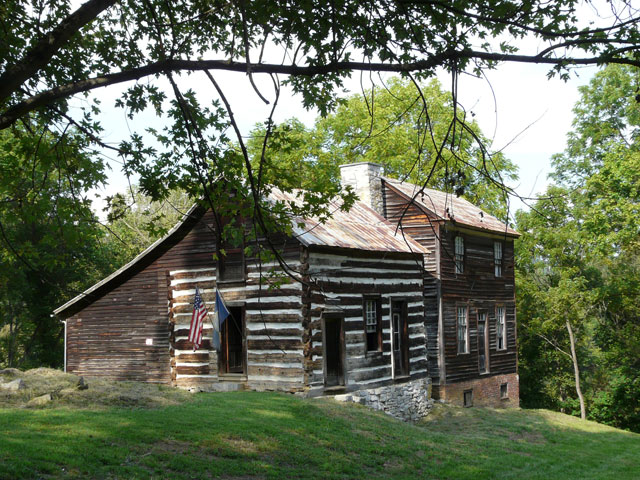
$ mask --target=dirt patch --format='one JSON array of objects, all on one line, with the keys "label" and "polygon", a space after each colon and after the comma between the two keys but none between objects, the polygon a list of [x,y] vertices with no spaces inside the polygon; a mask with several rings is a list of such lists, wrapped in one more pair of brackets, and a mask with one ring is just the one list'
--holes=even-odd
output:
[{"label": "dirt patch", "polygon": [[0,372],[0,383],[5,383],[19,378],[23,380],[26,388],[16,391],[8,391],[0,389],[0,408],[24,408],[30,400],[50,393],[53,400],[40,408],[52,408],[60,406],[79,408],[121,407],[130,408],[157,408],[184,403],[193,399],[194,395],[182,390],[163,385],[129,381],[114,381],[97,378],[84,377],[84,382],[89,388],[83,389],[79,385],[81,377],[50,368],[36,368],[25,372],[15,369],[6,369]]}]

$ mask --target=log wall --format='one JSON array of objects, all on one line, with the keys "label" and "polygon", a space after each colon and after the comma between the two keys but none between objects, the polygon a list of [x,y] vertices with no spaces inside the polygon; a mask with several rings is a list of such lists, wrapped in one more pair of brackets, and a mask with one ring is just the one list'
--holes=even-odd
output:
[{"label": "log wall", "polygon": [[[195,353],[187,339],[196,283],[201,290],[205,301],[212,313],[214,304],[213,292],[216,286],[216,264],[212,258],[216,249],[212,214],[206,213],[201,219],[156,248],[153,253],[117,278],[120,284],[105,293],[77,313],[68,318],[67,355],[67,370],[81,375],[106,377],[113,379],[167,383],[190,388],[207,388],[224,379],[218,376],[216,353],[210,349],[211,323],[205,325],[203,346]],[[303,380],[301,286],[287,277],[279,290],[269,290],[268,285],[260,286],[260,268],[254,259],[247,259],[246,281],[218,285],[228,305],[244,307],[246,327],[245,339],[246,375],[226,377],[254,389],[301,389]],[[279,244],[282,255],[290,267],[299,269],[301,248],[298,242],[281,240]],[[272,265],[262,265],[265,274]]]},{"label": "log wall", "polygon": [[[359,252],[359,255],[338,254],[325,251],[311,251],[308,255],[307,277],[311,285],[305,292],[304,300],[305,352],[307,357],[305,372],[311,389],[322,389],[324,385],[324,375],[322,321],[324,315],[337,315],[344,319],[345,358],[345,388],[350,389],[379,385],[393,382],[391,350],[390,306],[393,299],[407,301],[408,319],[410,375],[411,379],[427,377],[426,340],[424,321],[424,298],[422,294],[423,266],[420,256],[409,257]],[[363,311],[363,297],[377,295],[381,297],[383,346],[381,352],[367,352]]]},{"label": "log wall", "polygon": [[99,289],[92,296],[99,297],[67,320],[67,370],[79,375],[98,376],[119,380],[132,380],[165,383],[171,382],[169,332],[167,317],[168,291],[168,270],[173,269],[198,268],[211,262],[214,243],[214,236],[206,225],[214,220],[206,214],[199,223],[187,221],[184,229],[179,230],[166,241],[157,246],[152,253],[114,279],[116,286],[104,293]]}]

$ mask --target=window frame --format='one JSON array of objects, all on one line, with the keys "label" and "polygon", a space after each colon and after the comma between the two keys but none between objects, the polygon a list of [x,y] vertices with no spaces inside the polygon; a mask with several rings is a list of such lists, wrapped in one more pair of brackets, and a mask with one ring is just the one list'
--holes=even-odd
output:
[{"label": "window frame", "polygon": [[465,240],[463,236],[457,233],[454,237],[454,270],[456,275],[464,273],[465,249]]},{"label": "window frame", "polygon": [[499,390],[500,398],[501,400],[505,400],[509,399],[509,385],[507,381],[506,383],[504,383],[500,384],[500,392]]},{"label": "window frame", "polygon": [[499,278],[503,276],[503,269],[504,247],[503,242],[499,241],[494,241],[493,244],[494,273],[495,278]]},{"label": "window frame", "polygon": [[[380,295],[363,295],[362,308],[363,327],[365,348],[365,355],[367,355],[383,351],[382,324],[382,300]],[[375,336],[377,345],[375,349],[369,349],[369,334],[374,332],[368,332],[367,313],[367,304],[372,301],[375,306],[376,326]]]},{"label": "window frame", "polygon": [[[480,364],[478,361],[479,375],[486,375],[490,374],[490,335],[489,328],[490,324],[489,317],[489,312],[484,308],[476,309],[476,330],[477,346],[478,360],[480,355],[479,330],[479,324],[484,322],[484,343],[483,343],[485,359],[484,367],[484,371],[480,371]],[[480,320],[483,315],[484,319]]]},{"label": "window frame", "polygon": [[[503,305],[496,305],[495,308],[496,335],[496,351],[507,351],[507,330],[506,311],[506,307]],[[502,338],[503,344],[501,348],[499,344],[501,319],[502,321]],[[502,316],[499,316],[499,311],[502,310]]]},{"label": "window frame", "polygon": [[[468,408],[473,407],[473,389],[463,390],[463,406],[464,408]],[[467,401],[467,397],[468,399],[470,401]]]},{"label": "window frame", "polygon": [[[241,243],[238,247],[228,248],[228,242],[224,241],[222,232],[218,232],[216,236],[216,284],[229,283],[246,282],[247,276],[245,251],[245,242],[244,233]],[[239,254],[241,266],[241,274],[236,277],[226,278],[226,269],[225,265],[227,262],[226,257],[230,254]],[[232,221],[228,218],[222,217],[220,222],[222,231],[224,231],[225,227]],[[224,250],[225,254],[223,255],[221,250]]]},{"label": "window frame", "polygon": [[[456,326],[456,335],[457,355],[464,355],[470,353],[469,320],[469,306],[466,304],[457,304],[455,312]],[[460,319],[460,309],[464,309],[465,313],[465,323],[464,321],[465,333],[464,337],[465,345],[465,350],[460,352],[460,326],[461,328]]]}]

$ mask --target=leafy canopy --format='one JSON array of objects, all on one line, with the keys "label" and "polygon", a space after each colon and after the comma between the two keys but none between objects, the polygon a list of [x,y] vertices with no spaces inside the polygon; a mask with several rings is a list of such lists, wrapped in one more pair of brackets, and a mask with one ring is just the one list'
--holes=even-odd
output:
[{"label": "leafy canopy", "polygon": [[[418,81],[426,80],[442,67],[451,73],[454,85],[460,73],[478,73],[501,62],[525,62],[548,64],[552,73],[566,75],[569,66],[608,63],[640,65],[637,55],[639,16],[629,2],[603,2],[592,10],[602,15],[587,25],[580,18],[582,2],[577,0],[551,1],[480,0],[318,1],[275,2],[271,0],[226,2],[193,0],[189,2],[89,0],[77,8],[70,0],[51,3],[9,0],[0,7],[3,27],[0,31],[0,128],[8,128],[25,118],[39,117],[53,128],[72,123],[93,142],[116,151],[123,161],[125,173],[139,173],[142,189],[156,201],[177,186],[196,198],[205,197],[213,207],[218,193],[208,191],[210,185],[223,177],[237,193],[252,200],[255,219],[263,231],[267,228],[263,214],[264,179],[255,170],[244,147],[238,163],[228,151],[231,139],[246,147],[218,77],[222,70],[250,77],[258,101],[268,102],[276,109],[282,84],[289,84],[307,108],[316,108],[323,116],[334,110],[343,81],[355,72],[364,72],[372,78],[376,72],[395,72]],[[96,117],[101,105],[93,100],[81,104],[82,115],[69,108],[70,100],[77,95],[121,84],[127,88],[117,102],[132,119],[144,111],[153,111],[166,122],[162,128],[141,128],[117,146],[103,144],[102,127]],[[440,145],[456,148],[456,133],[464,129],[464,120],[456,116]],[[447,160],[437,155],[424,160],[425,171],[441,171]],[[208,86],[190,89],[186,84],[195,78]],[[268,136],[272,126],[271,117],[265,121]]]},{"label": "leafy canopy", "polygon": [[539,200],[532,212],[518,212],[518,230],[523,233],[517,252],[517,271],[520,354],[524,404],[562,408],[576,408],[571,393],[570,362],[560,350],[567,350],[567,335],[562,325],[568,318],[575,327],[580,359],[592,419],[640,432],[640,389],[640,321],[640,202],[640,147],[637,93],[637,70],[623,66],[609,66],[598,73],[589,84],[581,89],[582,98],[575,108],[574,128],[568,138],[567,150],[553,159],[555,185],[549,187],[546,198]]},{"label": "leafy canopy", "polygon": [[340,178],[339,165],[365,161],[383,165],[385,174],[420,185],[455,193],[464,196],[473,203],[506,220],[507,204],[502,182],[516,178],[516,167],[500,153],[490,154],[484,147],[488,142],[475,121],[463,118],[459,124],[450,122],[454,114],[464,118],[464,110],[454,111],[450,96],[435,79],[421,85],[419,93],[410,81],[393,76],[382,88],[374,88],[362,94],[352,95],[341,102],[334,113],[318,118],[313,127],[309,128],[295,118],[274,127],[267,140],[264,158],[262,155],[266,131],[263,125],[253,130],[247,144],[254,166],[262,165],[266,181],[286,183],[289,187],[316,190],[332,188],[337,192]]}]

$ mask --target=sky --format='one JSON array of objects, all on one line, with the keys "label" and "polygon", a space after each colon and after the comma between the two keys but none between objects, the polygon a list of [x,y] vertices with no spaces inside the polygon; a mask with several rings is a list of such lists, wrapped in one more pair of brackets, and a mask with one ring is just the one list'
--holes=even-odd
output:
[{"label": "sky", "polygon": [[[495,70],[487,71],[485,80],[466,75],[460,76],[458,87],[459,101],[466,110],[473,112],[485,136],[494,139],[490,150],[500,150],[518,166],[520,180],[512,185],[520,197],[530,197],[543,192],[548,182],[551,155],[564,151],[567,132],[571,129],[572,109],[579,98],[578,86],[588,83],[597,68],[576,69],[567,83],[557,78],[547,79],[548,66],[524,64],[503,64]],[[221,72],[216,77],[230,103],[243,135],[247,135],[253,126],[267,118],[271,107],[260,100],[244,74]],[[98,93],[104,107],[103,122],[107,142],[117,143],[128,136],[131,131],[141,131],[148,126],[160,126],[159,120],[153,114],[146,114],[129,121],[123,111],[110,107],[123,90],[112,88]],[[282,90],[275,117],[276,123],[295,116],[308,125],[312,125],[317,113],[303,109],[300,98],[294,96],[286,89]],[[120,172],[120,163],[111,155],[109,182],[104,190],[91,192],[95,199],[94,208],[103,219],[104,196],[127,190],[127,179]],[[202,74],[195,74],[192,79],[180,79],[181,89],[191,86],[213,99],[213,88]],[[267,76],[256,76],[256,81],[265,97],[270,98],[274,95]],[[345,85],[353,93],[360,91],[360,80],[357,74]],[[513,198],[510,207],[512,212],[520,208],[528,208],[519,199]],[[449,76],[444,71],[438,77],[445,87],[451,84]]]}]

